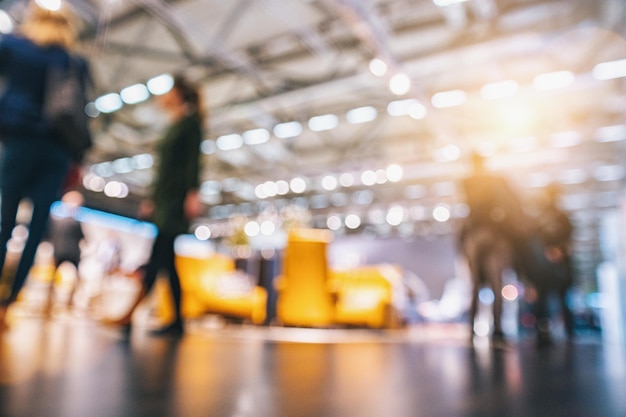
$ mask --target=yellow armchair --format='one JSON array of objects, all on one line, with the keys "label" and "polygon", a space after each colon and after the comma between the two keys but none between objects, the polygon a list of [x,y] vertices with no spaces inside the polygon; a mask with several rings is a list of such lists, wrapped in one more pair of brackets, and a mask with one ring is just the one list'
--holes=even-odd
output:
[{"label": "yellow armchair", "polygon": [[334,321],[334,300],[328,286],[329,272],[327,265],[326,251],[328,243],[333,239],[330,231],[313,229],[295,229],[289,232],[287,246],[285,250],[282,275],[276,278],[275,284],[278,294],[276,309],[277,319],[281,324],[291,326],[305,326],[320,327],[332,325]]}]

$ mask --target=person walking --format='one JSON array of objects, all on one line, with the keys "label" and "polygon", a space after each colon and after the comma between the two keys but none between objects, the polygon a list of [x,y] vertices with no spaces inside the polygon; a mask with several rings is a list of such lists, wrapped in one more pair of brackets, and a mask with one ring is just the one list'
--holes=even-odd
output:
[{"label": "person walking", "polygon": [[9,293],[0,299],[0,328],[4,328],[7,310],[16,299],[26,279],[47,226],[51,204],[60,197],[62,186],[73,161],[73,153],[63,146],[44,114],[46,83],[50,71],[58,68],[67,69],[74,61],[82,81],[85,85],[90,79],[88,62],[74,54],[77,36],[74,26],[74,16],[65,3],[61,9],[53,11],[42,8],[33,2],[29,7],[16,35],[6,35],[0,38],[0,75],[4,78],[5,88],[0,100],[0,138],[4,144],[0,161],[1,210],[0,215],[0,269],[4,269],[7,252],[7,244],[15,227],[19,203],[26,198],[30,199],[33,208],[29,228],[29,234],[13,277]]},{"label": "person walking", "polygon": [[126,314],[117,320],[105,320],[105,324],[118,325],[129,331],[134,310],[152,289],[160,270],[167,271],[174,304],[175,318],[173,322],[159,329],[152,331],[152,335],[182,335],[184,330],[181,311],[182,295],[180,281],[175,265],[174,243],[177,236],[188,232],[191,219],[200,215],[202,206],[199,196],[200,148],[203,135],[202,122],[204,118],[201,96],[196,86],[181,76],[175,76],[172,89],[167,93],[157,97],[158,104],[169,115],[171,124],[157,147],[157,162],[156,177],[152,187],[151,198],[140,205],[139,216],[152,220],[158,229],[148,263],[141,268],[144,272],[142,287],[138,296]]}]

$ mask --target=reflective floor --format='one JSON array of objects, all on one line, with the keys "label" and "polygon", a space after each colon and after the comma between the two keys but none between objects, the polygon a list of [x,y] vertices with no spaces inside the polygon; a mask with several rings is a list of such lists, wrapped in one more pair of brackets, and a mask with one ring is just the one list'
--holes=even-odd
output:
[{"label": "reflective floor", "polygon": [[500,416],[541,417],[567,416],[626,417],[626,357],[623,346],[604,343],[593,337],[584,337],[571,344],[560,342],[551,347],[538,349],[531,338],[515,340],[502,349],[491,348],[485,340],[476,340],[473,346],[466,338],[466,328],[456,325],[418,326],[395,331],[329,330],[241,326],[217,326],[210,323],[192,323],[182,339],[163,339],[148,336],[145,328],[134,328],[130,336],[102,327],[87,318],[57,317],[47,322],[37,317],[21,317],[13,321],[11,329],[0,336],[0,412],[1,416],[92,417],[130,416],[305,417]]}]

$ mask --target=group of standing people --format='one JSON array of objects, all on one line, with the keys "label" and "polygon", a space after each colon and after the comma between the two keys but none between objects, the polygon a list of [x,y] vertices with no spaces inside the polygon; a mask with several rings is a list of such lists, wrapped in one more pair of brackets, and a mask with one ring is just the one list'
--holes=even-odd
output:
[{"label": "group of standing people", "polygon": [[[9,307],[15,302],[33,264],[37,249],[46,232],[52,203],[59,199],[72,165],[76,163],[74,155],[56,136],[43,111],[48,73],[54,68],[68,68],[72,62],[77,62],[83,82],[88,83],[91,79],[88,62],[76,54],[77,33],[74,16],[65,2],[60,10],[51,11],[32,2],[16,34],[0,36],[0,75],[4,80],[5,88],[0,97],[0,138],[3,148],[0,160],[0,268],[3,272],[2,281],[11,281],[7,292],[0,294],[0,332],[6,328],[6,317]],[[173,295],[176,315],[173,323],[154,332],[158,334],[183,334],[180,281],[174,265],[174,240],[177,235],[187,232],[190,219],[200,215],[202,208],[198,190],[200,171],[200,145],[205,117],[202,99],[197,86],[180,76],[176,76],[171,91],[157,98],[158,104],[169,114],[170,124],[158,148],[156,177],[148,200],[140,206],[138,215],[152,220],[159,229],[148,263],[142,268],[145,272],[142,291],[127,315],[106,323],[129,328],[133,310],[152,287],[160,270],[167,270]],[[32,205],[32,216],[28,227],[29,233],[15,272],[5,268],[8,243],[15,227],[19,203],[28,198]]]},{"label": "group of standing people", "polygon": [[554,184],[547,187],[535,216],[531,216],[524,208],[522,201],[504,178],[489,171],[485,166],[485,157],[473,154],[473,172],[462,182],[470,212],[459,235],[461,251],[467,258],[472,280],[472,298],[470,310],[470,323],[473,327],[479,304],[479,289],[490,286],[494,293],[492,338],[496,344],[504,342],[505,337],[502,327],[502,313],[503,301],[500,292],[503,287],[503,275],[506,269],[512,269],[525,284],[534,288],[537,295],[534,305],[536,321],[537,341],[539,345],[552,344],[552,330],[549,305],[550,295],[557,294],[567,335],[571,339],[574,335],[574,324],[573,315],[567,303],[568,292],[574,281],[571,253],[573,226],[567,214],[559,206],[561,194],[558,186]]}]

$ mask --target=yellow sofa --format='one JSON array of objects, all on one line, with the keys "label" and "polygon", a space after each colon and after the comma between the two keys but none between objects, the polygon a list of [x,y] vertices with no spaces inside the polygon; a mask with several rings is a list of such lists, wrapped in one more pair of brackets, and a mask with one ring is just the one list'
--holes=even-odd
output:
[{"label": "yellow sofa", "polygon": [[394,285],[401,285],[402,272],[399,267],[388,265],[372,265],[340,270],[331,270],[328,266],[326,250],[332,239],[330,231],[313,229],[297,229],[290,232],[284,258],[284,266],[281,276],[277,278],[276,287],[278,292],[277,309],[277,319],[282,325],[319,327],[341,325],[367,326],[375,328],[396,327],[401,323],[393,305]]},{"label": "yellow sofa", "polygon": [[399,267],[390,265],[369,265],[348,269],[331,271],[331,290],[334,294],[336,299],[335,312],[335,323],[339,324],[365,326],[375,328],[390,328],[399,326],[401,321],[393,306],[393,290],[395,285],[401,284],[402,272]]},{"label": "yellow sofa", "polygon": [[[205,258],[199,258],[177,255],[176,260],[176,266],[180,277],[183,296],[182,315],[188,318],[196,318],[208,313],[212,313],[251,321],[256,324],[264,323],[266,313],[267,293],[265,289],[251,283],[246,275],[236,270],[234,259],[220,254],[214,254]],[[161,309],[160,314],[164,319],[172,318],[171,300],[163,300],[163,297],[169,297],[167,284],[162,286],[160,303]]]}]

